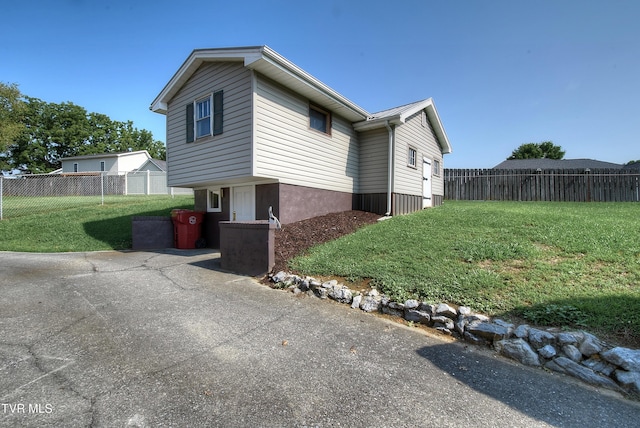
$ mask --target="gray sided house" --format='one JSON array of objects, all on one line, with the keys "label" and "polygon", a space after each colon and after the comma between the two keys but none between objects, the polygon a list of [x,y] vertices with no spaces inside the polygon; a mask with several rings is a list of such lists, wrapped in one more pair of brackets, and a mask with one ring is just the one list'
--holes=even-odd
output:
[{"label": "gray sided house", "polygon": [[269,209],[285,224],[325,214],[356,209],[391,215],[402,214],[441,204],[444,196],[443,171],[443,155],[452,151],[432,98],[372,114],[352,102],[266,46],[194,50],[152,103],[150,109],[167,117],[167,165],[169,186],[194,188],[196,209],[208,212],[205,221],[206,238],[212,247],[218,244],[217,222],[228,220],[246,221],[268,219]]}]

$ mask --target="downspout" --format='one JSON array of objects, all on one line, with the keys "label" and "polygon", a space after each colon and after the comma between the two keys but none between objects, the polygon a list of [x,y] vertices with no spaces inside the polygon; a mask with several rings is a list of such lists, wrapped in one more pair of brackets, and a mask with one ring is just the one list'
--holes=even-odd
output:
[{"label": "downspout", "polygon": [[388,180],[387,203],[387,211],[384,216],[391,216],[392,210],[392,195],[393,173],[393,141],[394,137],[393,132],[393,128],[389,124],[389,120],[385,121],[385,126],[388,131]]}]

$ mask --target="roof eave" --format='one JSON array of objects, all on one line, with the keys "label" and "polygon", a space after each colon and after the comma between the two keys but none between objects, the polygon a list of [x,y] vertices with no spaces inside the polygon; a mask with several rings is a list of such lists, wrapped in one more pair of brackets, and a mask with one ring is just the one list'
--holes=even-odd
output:
[{"label": "roof eave", "polygon": [[150,105],[150,110],[162,114],[167,114],[168,103],[177,92],[200,66],[204,61],[244,61],[248,58],[253,58],[261,52],[263,46],[256,46],[252,47],[232,48],[200,49],[194,49],[181,66]]},{"label": "roof eave", "polygon": [[448,154],[452,152],[452,148],[441,121],[432,98],[423,101],[418,103],[410,108],[391,116],[376,118],[354,123],[354,129],[359,132],[380,128],[384,127],[386,123],[397,125],[405,123],[408,118],[421,110],[425,110],[428,118],[432,125],[443,154]]},{"label": "roof eave", "polygon": [[257,46],[259,47],[238,48],[204,49],[194,50],[152,103],[150,109],[155,112],[162,114],[166,114],[170,100],[186,82],[202,63],[207,62],[234,61],[242,61],[245,67],[259,72],[307,97],[312,101],[340,115],[353,122],[365,119],[369,116],[368,112],[283,57],[267,46]]}]

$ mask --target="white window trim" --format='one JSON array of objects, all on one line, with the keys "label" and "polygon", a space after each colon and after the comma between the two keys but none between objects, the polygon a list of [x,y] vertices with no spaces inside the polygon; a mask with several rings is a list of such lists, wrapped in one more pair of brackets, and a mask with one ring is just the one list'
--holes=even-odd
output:
[{"label": "white window trim", "polygon": [[[213,117],[214,113],[213,108],[213,93],[211,93],[206,96],[199,98],[194,101],[194,109],[193,107],[194,115],[194,119],[193,123],[194,127],[194,139],[196,140],[212,136],[213,134]],[[205,100],[209,100],[209,133],[201,135],[198,135],[198,121],[199,123],[198,114],[198,103],[205,101]]]},{"label": "white window trim", "polygon": [[[413,168],[417,168],[417,161],[418,153],[416,148],[412,146],[408,146],[407,157],[407,166]],[[412,150],[414,153],[413,162],[412,164],[410,156]]]},{"label": "white window trim", "polygon": [[[220,188],[216,188],[212,189],[207,189],[207,212],[222,212],[222,193]],[[218,202],[219,206],[217,208],[213,207],[211,207],[211,194],[213,193],[218,195]]]},{"label": "white window trim", "polygon": [[436,176],[440,176],[441,174],[440,169],[441,171],[441,163],[439,159],[433,159],[432,164],[432,175]]}]

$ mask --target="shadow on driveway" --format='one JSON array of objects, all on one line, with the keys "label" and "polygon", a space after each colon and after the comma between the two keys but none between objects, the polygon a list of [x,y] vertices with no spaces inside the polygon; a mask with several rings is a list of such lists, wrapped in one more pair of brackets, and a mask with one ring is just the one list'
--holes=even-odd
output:
[{"label": "shadow on driveway", "polygon": [[[610,400],[603,400],[602,395],[594,393],[595,388],[585,385],[566,376],[553,373],[545,373],[541,369],[522,366],[474,346],[454,343],[419,348],[416,353],[450,375],[457,382],[531,417],[554,426],[623,426],[625,422],[637,418],[640,407],[620,397],[622,404],[616,413],[611,412]],[[600,391],[605,394],[619,397],[617,393],[606,391]],[[575,403],[581,403],[578,409]]]}]

